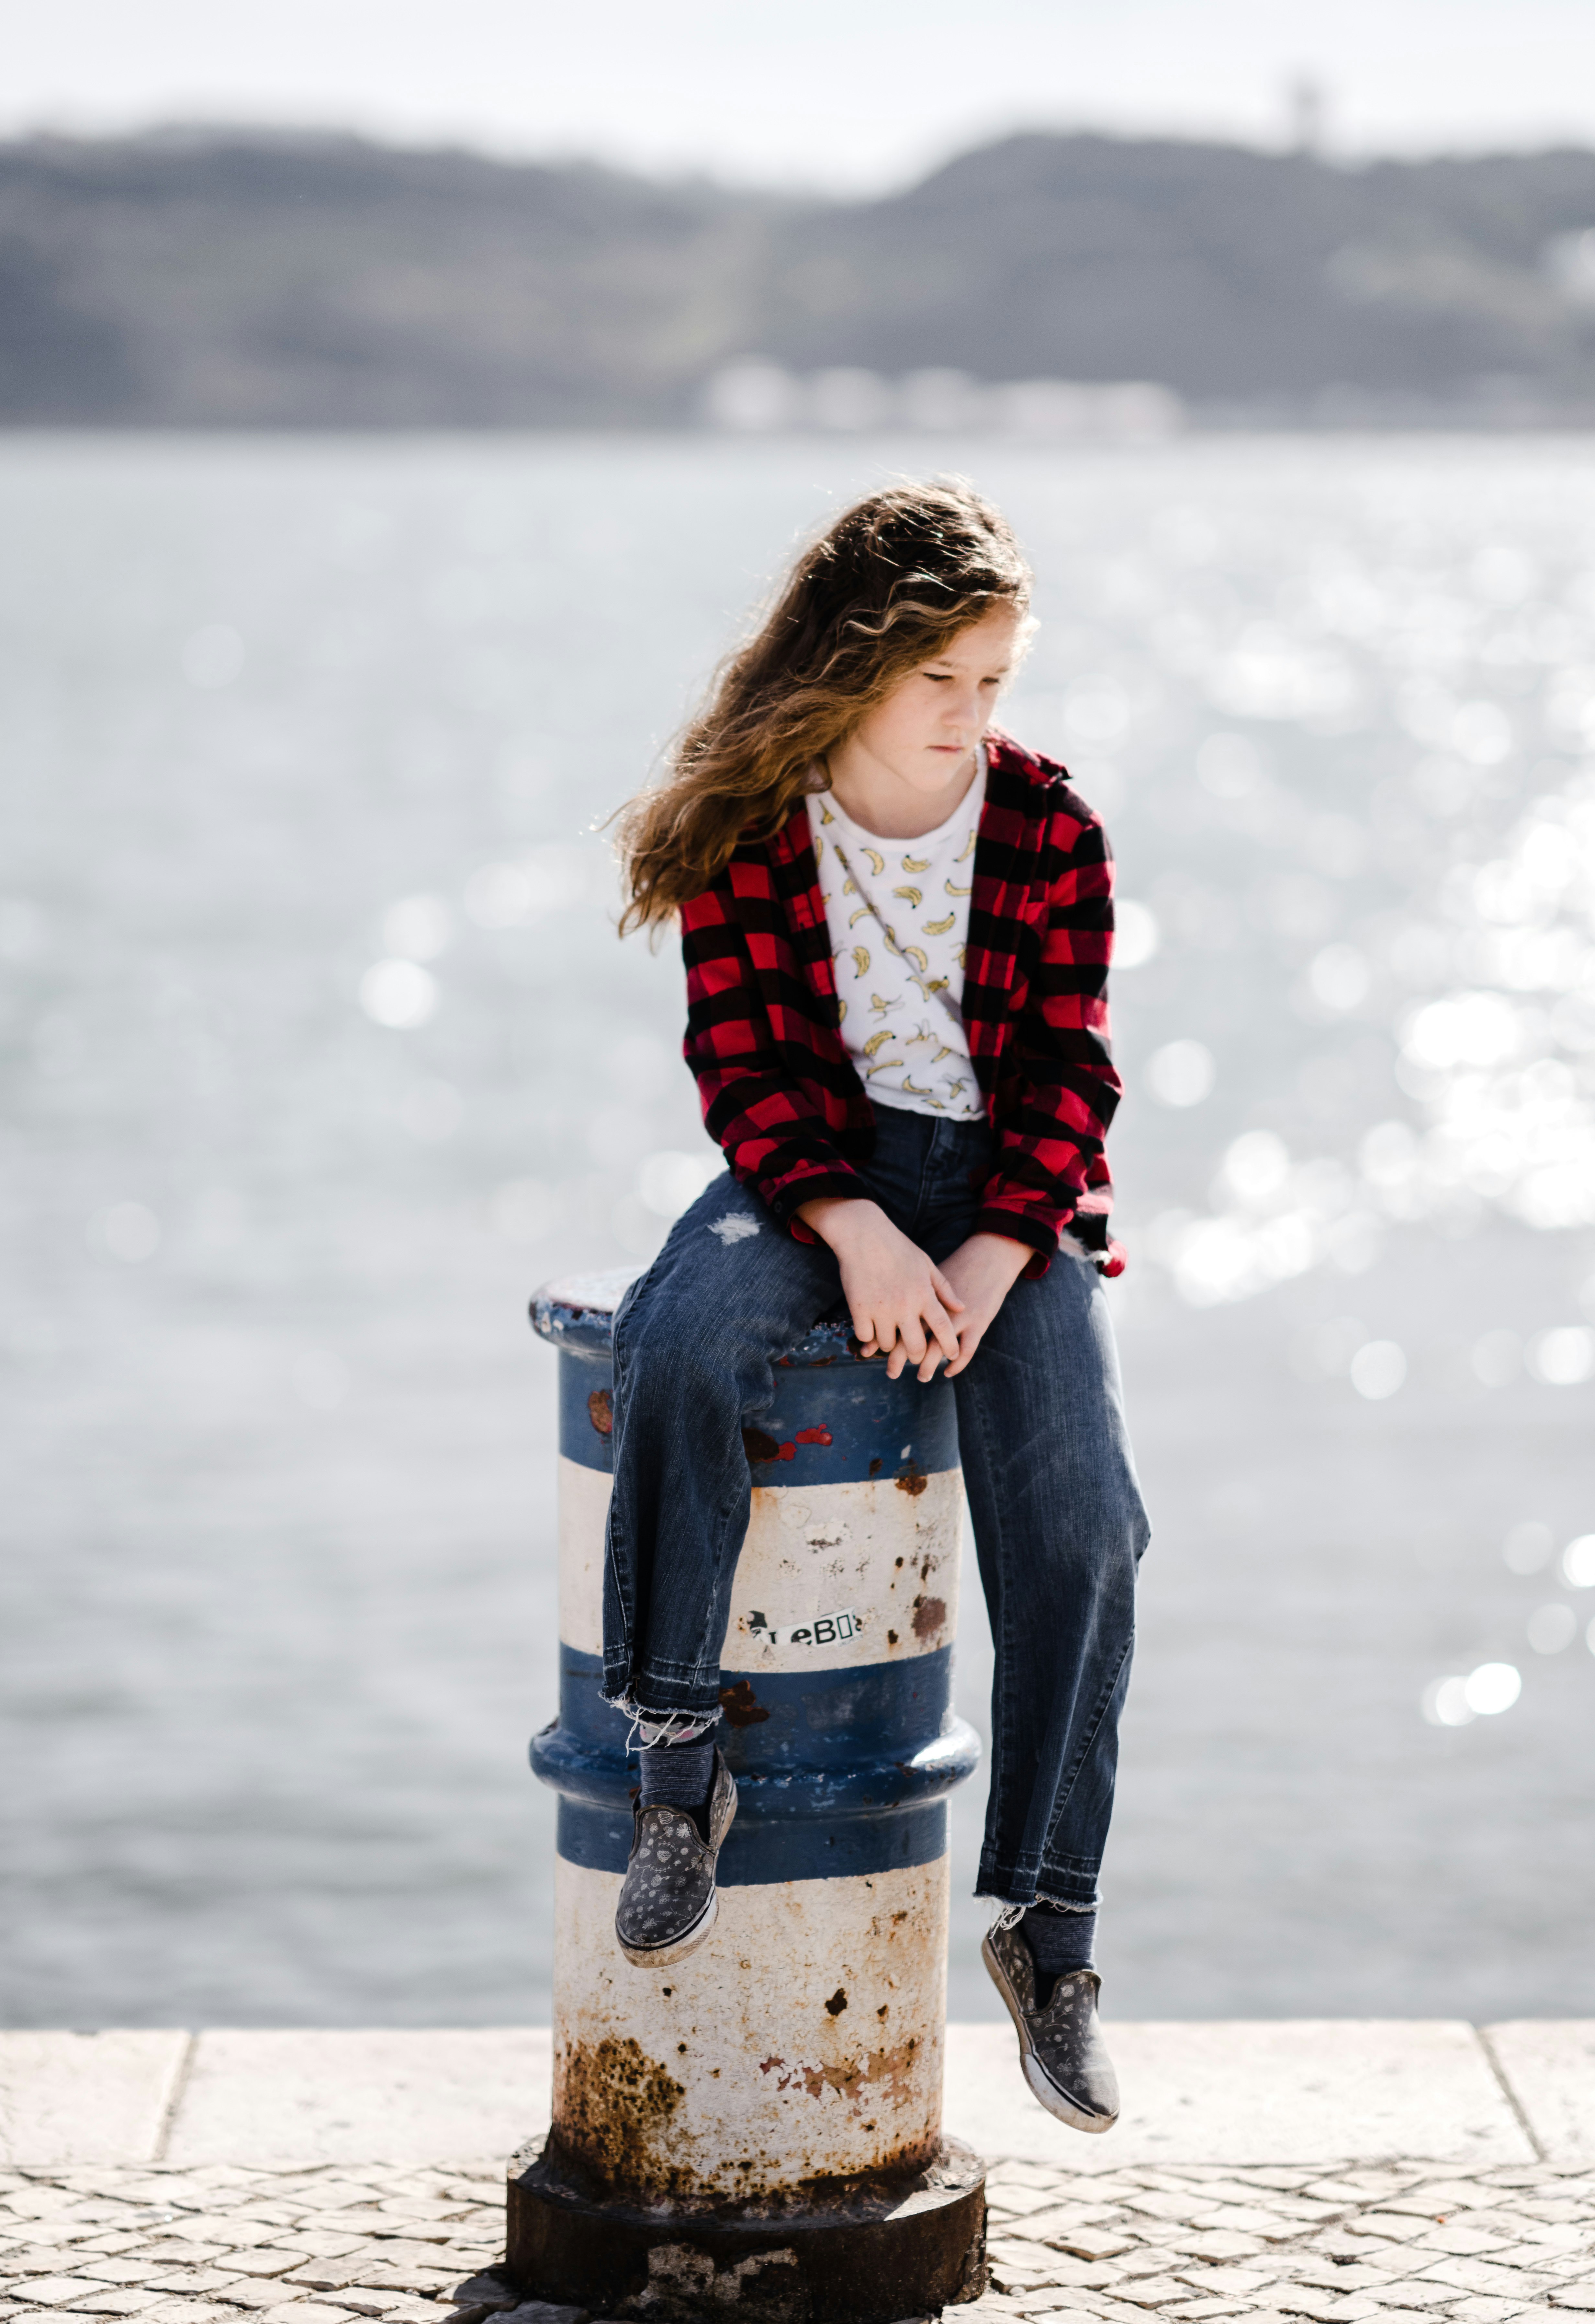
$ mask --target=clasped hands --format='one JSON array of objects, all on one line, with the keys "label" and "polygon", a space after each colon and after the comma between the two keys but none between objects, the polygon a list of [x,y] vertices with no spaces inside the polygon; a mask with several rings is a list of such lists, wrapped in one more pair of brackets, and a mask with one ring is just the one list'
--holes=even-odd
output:
[{"label": "clasped hands", "polygon": [[855,1336],[864,1357],[886,1353],[888,1375],[896,1379],[911,1363],[921,1382],[928,1382],[945,1361],[948,1379],[966,1369],[1006,1296],[1032,1254],[1028,1244],[994,1232],[975,1232],[939,1267],[870,1199],[822,1196],[799,1206],[798,1214],[836,1254]]}]

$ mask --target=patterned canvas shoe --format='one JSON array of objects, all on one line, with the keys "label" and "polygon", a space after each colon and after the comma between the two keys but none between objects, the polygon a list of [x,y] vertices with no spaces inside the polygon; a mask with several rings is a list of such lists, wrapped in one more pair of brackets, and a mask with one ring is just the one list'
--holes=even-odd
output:
[{"label": "patterned canvas shoe", "polygon": [[1111,2128],[1119,2116],[1120,2098],[1116,2077],[1097,2019],[1098,1975],[1088,1968],[1058,1975],[1045,2007],[1037,2008],[1037,1973],[1029,1947],[1019,1925],[1004,1926],[1000,1920],[986,1935],[982,1949],[983,1961],[1008,2008],[1019,2036],[1022,2069],[1028,2086],[1050,2114],[1083,2131],[1100,2134]]},{"label": "patterned canvas shoe", "polygon": [[615,1932],[622,1951],[633,1965],[652,1967],[672,1964],[695,1950],[714,1927],[717,1913],[715,1870],[718,1852],[735,1814],[737,1798],[735,1782],[717,1748],[707,1814],[708,1840],[706,1846],[691,1814],[674,1805],[633,1803],[634,1828],[630,1859],[616,1910]]}]

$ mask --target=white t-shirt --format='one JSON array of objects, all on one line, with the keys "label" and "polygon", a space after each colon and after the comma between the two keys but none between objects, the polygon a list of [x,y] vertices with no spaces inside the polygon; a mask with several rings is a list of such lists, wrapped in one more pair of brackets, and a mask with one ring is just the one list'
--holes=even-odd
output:
[{"label": "white t-shirt", "polygon": [[986,787],[986,759],[982,750],[975,779],[954,814],[939,828],[912,841],[885,840],[853,822],[830,793],[809,793],[807,805],[831,941],[844,1045],[873,1102],[959,1120],[982,1119],[985,1110],[971,1062],[961,1008],[974,851]]}]

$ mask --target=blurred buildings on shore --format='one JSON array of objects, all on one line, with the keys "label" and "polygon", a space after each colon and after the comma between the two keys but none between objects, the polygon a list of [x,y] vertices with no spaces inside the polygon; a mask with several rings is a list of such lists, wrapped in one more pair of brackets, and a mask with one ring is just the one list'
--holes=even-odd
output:
[{"label": "blurred buildings on shore", "polygon": [[847,434],[889,429],[930,434],[993,434],[1028,440],[1150,442],[1180,432],[1186,420],[1183,401],[1166,387],[1148,382],[1087,383],[1046,379],[986,383],[956,370],[932,367],[893,380],[862,366],[834,367],[801,376],[779,364],[755,359],[727,365],[709,379],[703,401],[703,416],[710,426],[742,434],[811,431]]},{"label": "blurred buildings on shore", "polygon": [[0,146],[0,424],[273,429],[564,428],[977,431],[1023,438],[1149,438],[1179,426],[1584,426],[1595,420],[1595,152],[1584,150],[1347,166],[1326,160],[1305,135],[1287,152],[1178,140],[1034,134],[1002,138],[886,197],[835,201],[693,181],[663,182],[589,164],[517,164],[465,152],[399,151],[346,136],[215,130],[97,141],[39,137]]}]

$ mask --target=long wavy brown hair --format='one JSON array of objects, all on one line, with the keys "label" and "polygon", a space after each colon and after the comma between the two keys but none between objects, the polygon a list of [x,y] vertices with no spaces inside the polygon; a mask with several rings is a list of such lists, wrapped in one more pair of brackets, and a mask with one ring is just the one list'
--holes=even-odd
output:
[{"label": "long wavy brown hair", "polygon": [[667,755],[663,779],[622,809],[618,835],[630,892],[620,932],[664,924],[710,885],[742,838],[768,836],[783,825],[806,790],[828,787],[825,760],[912,669],[945,651],[953,638],[1000,602],[1027,611],[1032,576],[1006,520],[957,478],[880,491],[850,507],[802,554],[752,635],[722,667],[705,703]]}]

